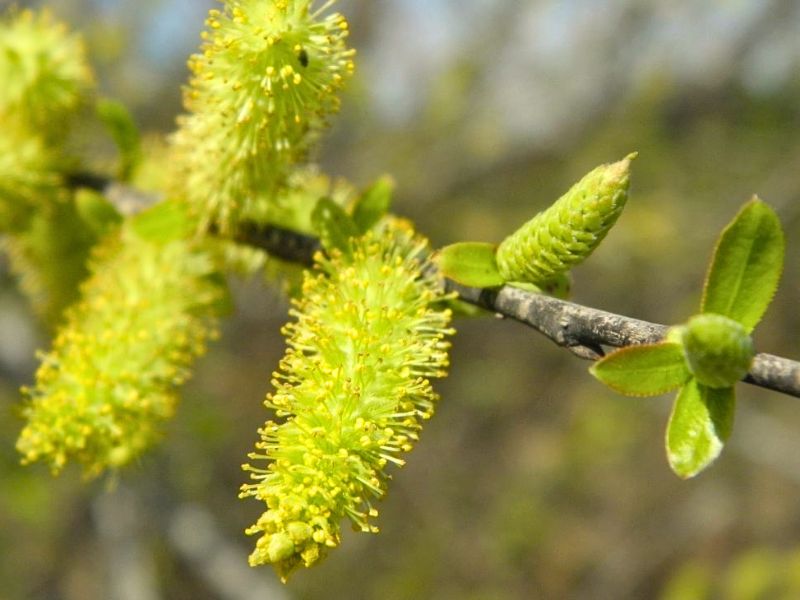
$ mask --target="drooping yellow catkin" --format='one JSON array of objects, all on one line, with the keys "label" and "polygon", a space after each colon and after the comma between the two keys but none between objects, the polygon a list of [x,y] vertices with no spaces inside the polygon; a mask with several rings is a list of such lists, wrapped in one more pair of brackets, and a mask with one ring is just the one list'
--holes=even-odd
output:
[{"label": "drooping yellow catkin", "polygon": [[86,274],[87,252],[97,238],[81,219],[63,182],[63,173],[77,165],[67,150],[67,136],[81,106],[87,103],[93,90],[93,75],[86,61],[84,45],[80,36],[71,33],[48,12],[12,11],[0,21],[0,189],[0,231],[9,234],[3,243],[11,259],[12,266],[37,313],[49,324],[57,323],[63,310],[77,295],[77,286]]},{"label": "drooping yellow catkin", "polygon": [[62,146],[72,117],[91,92],[94,78],[85,58],[84,46],[81,37],[70,33],[46,11],[38,13],[12,10],[10,14],[0,19],[0,153],[0,231],[15,232],[24,228],[28,219],[36,210],[50,205],[58,199],[58,188],[61,183],[60,172],[67,165]]},{"label": "drooping yellow catkin", "polygon": [[142,239],[129,226],[116,231],[97,248],[92,259],[91,276],[82,286],[82,299],[67,310],[65,322],[58,333],[49,352],[43,354],[34,387],[23,390],[28,400],[22,412],[28,421],[16,443],[25,464],[43,460],[57,473],[70,458],[82,464],[86,475],[91,477],[131,462],[158,436],[164,420],[172,415],[176,401],[176,389],[188,376],[193,359],[204,352],[206,340],[215,335],[214,304],[220,297],[220,287],[209,276],[215,271],[210,257],[187,240],[179,239],[161,244]]},{"label": "drooping yellow catkin", "polygon": [[32,215],[39,209],[51,205],[58,200],[61,179],[56,170],[56,158],[43,139],[29,131],[12,118],[4,120],[0,117],[2,124],[0,128],[0,231],[10,233],[19,232],[26,228]]},{"label": "drooping yellow catkin", "polygon": [[178,120],[179,127],[172,139],[175,169],[170,192],[190,203],[204,226],[215,225],[223,231],[231,230],[243,215],[253,212],[261,214],[284,182],[291,167],[304,160],[309,148],[326,124],[327,116],[339,109],[338,92],[354,69],[353,52],[345,47],[349,26],[342,15],[327,12],[333,1],[324,2],[317,8],[312,0],[226,0],[224,10],[210,10],[200,52],[189,59],[192,78],[184,93],[184,104],[188,113]]},{"label": "drooping yellow catkin", "polygon": [[53,326],[60,322],[64,309],[79,298],[79,284],[88,274],[87,259],[93,246],[98,240],[97,233],[89,229],[73,203],[65,201],[43,207],[35,212],[29,219],[25,229],[7,237],[2,244],[7,253],[12,272],[18,277],[20,288],[29,299],[34,310],[44,323]]},{"label": "drooping yellow catkin", "polygon": [[269,420],[259,432],[261,439],[250,459],[268,461],[265,467],[244,465],[255,482],[242,486],[241,497],[253,497],[266,503],[267,509],[247,533],[260,536],[250,557],[251,566],[271,562],[284,581],[295,568],[313,565],[340,543],[340,523],[345,516],[361,531],[378,531],[371,521],[378,515],[371,501],[385,495],[388,464],[403,465],[402,454],[411,450],[419,435],[421,423],[432,415],[437,397],[429,379],[446,375],[450,311],[433,306],[442,297],[438,282],[429,275],[424,262],[425,242],[401,225],[377,238],[371,234],[352,242],[352,256],[334,252],[333,258],[317,257],[316,271],[306,275],[303,298],[295,302],[291,314],[296,319],[285,327],[289,347],[273,379],[274,390],[265,404],[276,411],[278,421]]}]

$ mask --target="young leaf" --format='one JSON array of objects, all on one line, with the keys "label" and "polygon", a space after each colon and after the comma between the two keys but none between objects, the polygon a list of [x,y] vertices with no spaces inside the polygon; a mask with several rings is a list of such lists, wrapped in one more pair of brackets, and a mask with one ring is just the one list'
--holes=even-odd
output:
[{"label": "young leaf", "polygon": [[133,218],[131,225],[133,232],[142,239],[148,241],[156,243],[166,243],[185,238],[195,230],[194,222],[188,213],[188,206],[176,200],[168,200],[157,204]]},{"label": "young leaf", "polygon": [[357,201],[353,209],[352,218],[359,232],[364,233],[372,227],[388,212],[391,202],[395,186],[394,180],[389,176],[383,176],[367,189],[363,193]]},{"label": "young leaf", "polygon": [[666,438],[667,456],[672,469],[680,478],[689,478],[698,474],[719,456],[724,444],[731,432],[734,418],[735,400],[733,388],[712,389],[702,385],[693,378],[681,390],[676,399],[667,429]]},{"label": "young leaf", "polygon": [[655,396],[677,388],[686,382],[691,377],[681,347],[678,343],[663,343],[626,347],[610,354],[595,363],[590,369],[590,373],[600,381],[620,393],[631,396]]},{"label": "young leaf", "polygon": [[700,312],[709,312],[724,315],[742,324],[749,333],[762,317],[774,294],[782,271],[785,243],[780,223],[774,211],[755,196],[740,211],[734,219],[723,231],[718,241],[706,279]]},{"label": "young leaf", "polygon": [[496,248],[493,244],[480,242],[462,242],[447,246],[439,251],[434,259],[442,274],[460,284],[478,288],[494,287],[503,285],[504,279],[498,270],[495,258],[495,252]]},{"label": "young leaf", "polygon": [[119,179],[128,180],[131,174],[141,160],[142,156],[140,134],[132,116],[125,105],[120,102],[104,98],[97,101],[96,113],[116,145],[119,152]]},{"label": "young leaf", "polygon": [[348,252],[350,239],[358,236],[358,232],[352,218],[337,204],[329,198],[320,198],[311,216],[312,224],[320,238],[322,246],[327,250],[338,249],[344,252]]},{"label": "young leaf", "polygon": [[122,216],[110,202],[100,194],[92,190],[83,188],[76,191],[75,196],[75,205],[77,212],[89,228],[99,237],[104,235],[112,227],[118,225],[122,222]]}]

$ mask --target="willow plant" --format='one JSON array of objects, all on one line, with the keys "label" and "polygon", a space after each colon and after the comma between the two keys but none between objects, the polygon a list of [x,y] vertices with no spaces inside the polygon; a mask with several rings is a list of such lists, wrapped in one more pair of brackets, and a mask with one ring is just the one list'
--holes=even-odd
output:
[{"label": "willow plant", "polygon": [[[334,184],[312,164],[311,151],[340,104],[339,94],[354,71],[354,51],[347,47],[349,25],[330,0],[225,0],[221,9],[210,10],[199,51],[189,59],[191,78],[184,90],[184,109],[164,154],[148,157],[131,117],[120,103],[96,97],[82,39],[44,12],[12,11],[0,25],[0,228],[20,279],[55,332],[50,349],[42,353],[34,383],[23,390],[23,427],[16,445],[24,463],[44,462],[55,474],[77,462],[89,478],[119,473],[156,443],[177,407],[180,390],[229,308],[226,274],[286,274],[287,267],[250,243],[259,236],[317,250],[293,293],[289,322],[282,330],[288,348],[265,389],[268,415],[244,470],[250,475],[239,496],[263,503],[263,514],[246,532],[257,537],[250,564],[272,564],[284,581],[298,568],[314,566],[341,542],[341,523],[347,519],[361,532],[378,532],[376,502],[387,493],[393,467],[402,466],[439,401],[431,381],[447,374],[453,308],[462,308],[447,286],[481,288],[479,305],[510,290],[531,300],[569,294],[569,270],[589,257],[617,221],[629,198],[633,154],[593,169],[561,197],[499,242],[461,242],[433,252],[411,223],[389,213],[394,183],[386,176],[361,191],[347,183]],[[650,396],[681,387],[668,430],[668,456],[673,469],[683,477],[695,475],[717,457],[730,430],[734,383],[747,374],[755,359],[750,334],[777,286],[784,243],[777,218],[765,204],[754,200],[722,235],[707,281],[700,313],[657,344],[624,349],[599,361],[591,373],[619,391]],[[69,126],[85,112],[104,125],[120,150],[115,176],[132,181],[163,181],[167,194],[143,210],[125,210],[86,186],[84,156],[70,154]]]}]

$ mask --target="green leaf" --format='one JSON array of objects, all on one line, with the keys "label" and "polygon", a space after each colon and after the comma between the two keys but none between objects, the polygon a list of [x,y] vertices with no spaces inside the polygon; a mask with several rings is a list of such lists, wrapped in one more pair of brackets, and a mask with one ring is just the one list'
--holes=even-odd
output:
[{"label": "green leaf", "polygon": [[496,246],[490,243],[476,242],[460,242],[442,248],[436,255],[434,260],[443,275],[463,285],[481,288],[502,286],[504,281],[498,270],[495,258]]},{"label": "green leaf", "polygon": [[195,224],[188,214],[186,204],[175,200],[166,200],[133,217],[131,224],[133,231],[142,239],[153,242],[164,243],[187,237],[195,230]]},{"label": "green leaf", "polygon": [[95,191],[84,188],[81,188],[75,191],[75,203],[76,209],[81,218],[94,233],[100,237],[104,235],[110,227],[117,225],[122,222],[122,217],[113,205],[104,197]]},{"label": "green leaf", "polygon": [[353,211],[352,218],[359,232],[364,233],[374,226],[388,211],[391,203],[393,194],[395,187],[395,181],[389,176],[383,176],[366,190],[362,194],[356,202]]},{"label": "green leaf", "polygon": [[116,145],[120,155],[119,178],[124,181],[129,179],[133,171],[142,159],[141,141],[139,131],[128,109],[120,102],[109,99],[100,99],[96,105],[96,113]]},{"label": "green leaf", "polygon": [[590,373],[600,381],[620,393],[631,396],[653,396],[665,393],[681,386],[691,377],[680,344],[663,342],[661,343],[626,347],[616,351],[596,362],[590,369]]},{"label": "green leaf", "polygon": [[746,203],[734,219],[723,231],[718,241],[706,279],[700,312],[721,314],[741,323],[750,333],[762,317],[776,290],[782,270],[785,246],[784,237],[777,215],[767,204],[755,197],[750,202]]},{"label": "green leaf", "polygon": [[712,389],[702,385],[693,378],[681,389],[676,399],[667,429],[666,442],[668,461],[673,471],[681,478],[690,478],[699,473],[718,457],[732,429],[734,417],[735,399],[733,388]]},{"label": "green leaf", "polygon": [[311,220],[314,228],[319,236],[322,245],[326,250],[337,249],[349,254],[349,240],[360,235],[352,219],[344,210],[330,198],[321,198],[317,203],[312,213]]}]

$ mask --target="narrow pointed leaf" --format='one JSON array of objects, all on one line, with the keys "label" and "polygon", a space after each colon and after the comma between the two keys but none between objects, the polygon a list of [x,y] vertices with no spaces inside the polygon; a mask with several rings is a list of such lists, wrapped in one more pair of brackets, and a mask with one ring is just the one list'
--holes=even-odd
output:
[{"label": "narrow pointed leaf", "polygon": [[495,258],[496,246],[490,243],[474,242],[461,242],[444,247],[438,252],[434,260],[443,275],[463,285],[482,288],[503,285],[504,281],[498,270]]},{"label": "narrow pointed leaf", "polygon": [[784,237],[778,217],[769,206],[757,198],[753,198],[740,211],[734,219],[723,231],[718,241],[706,280],[700,312],[721,314],[739,322],[750,332],[762,317],[774,294],[782,271],[785,246]]},{"label": "narrow pointed leaf", "polygon": [[388,176],[384,176],[379,179],[362,194],[355,204],[352,217],[355,224],[360,233],[364,233],[375,225],[389,210],[395,186],[394,180]]},{"label": "narrow pointed leaf", "polygon": [[600,381],[620,393],[631,396],[655,396],[675,389],[686,383],[690,375],[680,344],[663,342],[655,344],[626,347],[610,354],[595,363],[590,369],[590,373]]},{"label": "narrow pointed leaf", "polygon": [[312,214],[312,224],[320,238],[322,245],[326,250],[337,249],[346,253],[349,252],[349,240],[358,236],[358,231],[350,216],[337,204],[329,198],[320,198]]},{"label": "narrow pointed leaf", "polygon": [[735,403],[734,388],[713,389],[702,385],[692,378],[681,390],[676,399],[667,429],[666,442],[668,461],[673,471],[681,478],[692,478],[711,464],[720,454],[733,426]]},{"label": "narrow pointed leaf", "polygon": [[127,180],[141,160],[142,155],[140,134],[132,116],[125,105],[115,100],[104,98],[97,101],[96,113],[117,146],[119,153],[119,179]]}]

